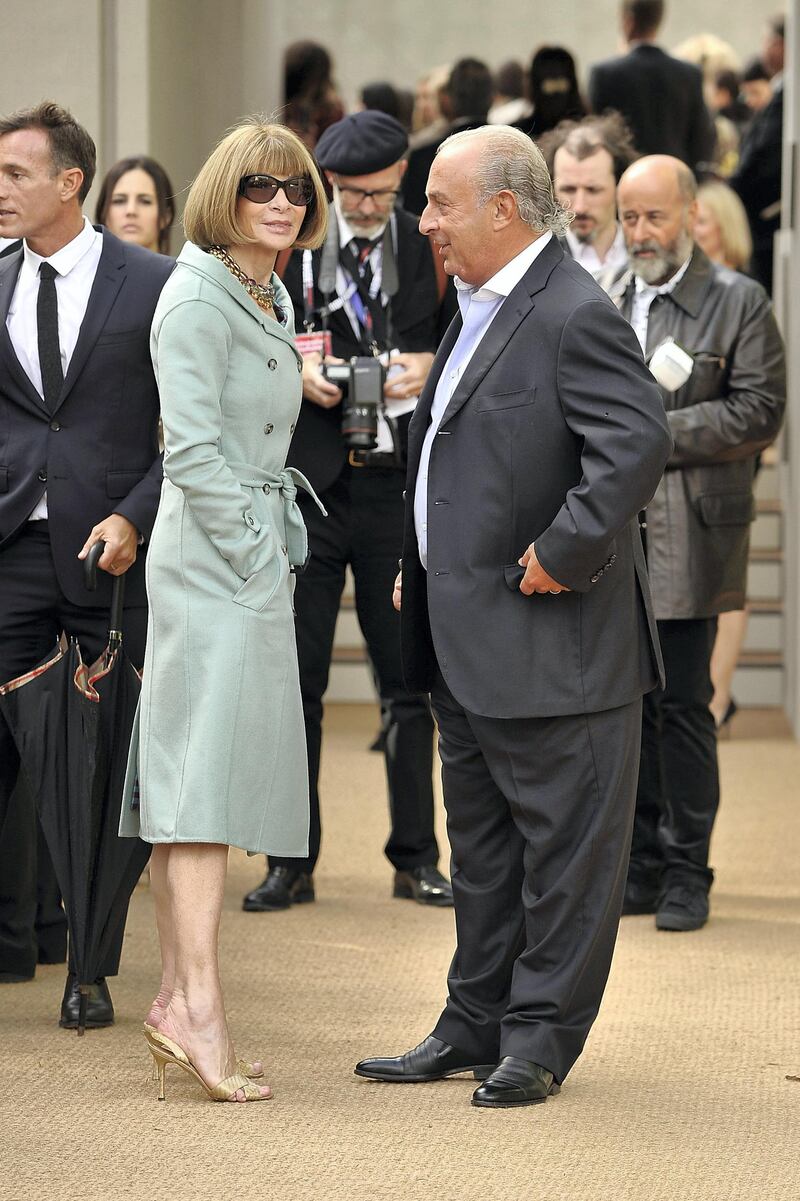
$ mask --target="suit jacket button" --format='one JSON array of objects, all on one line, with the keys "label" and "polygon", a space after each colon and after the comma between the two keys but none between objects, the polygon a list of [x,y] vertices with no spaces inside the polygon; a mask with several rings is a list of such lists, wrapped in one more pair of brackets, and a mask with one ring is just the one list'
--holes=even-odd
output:
[{"label": "suit jacket button", "polygon": [[59,432],[61,428],[60,424],[57,420],[51,421],[50,427],[51,431],[55,432]]},{"label": "suit jacket button", "polygon": [[278,364],[276,358],[271,358],[268,362],[268,366],[269,370],[274,371],[277,369]]},{"label": "suit jacket button", "polygon": [[37,479],[41,482],[47,482],[47,472],[43,469],[39,471]]},{"label": "suit jacket button", "polygon": [[270,435],[273,431],[274,427],[273,423],[267,423],[264,427],[264,431],[265,435]]}]

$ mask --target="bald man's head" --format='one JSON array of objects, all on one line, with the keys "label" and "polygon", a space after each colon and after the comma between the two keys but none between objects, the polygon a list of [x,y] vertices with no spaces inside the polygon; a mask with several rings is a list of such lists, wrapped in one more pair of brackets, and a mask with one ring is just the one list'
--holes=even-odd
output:
[{"label": "bald man's head", "polygon": [[618,207],[632,271],[649,284],[660,285],[668,281],[692,254],[694,224],[697,210],[696,181],[690,169],[679,159],[664,155],[652,155],[637,160],[622,175],[618,188]]}]

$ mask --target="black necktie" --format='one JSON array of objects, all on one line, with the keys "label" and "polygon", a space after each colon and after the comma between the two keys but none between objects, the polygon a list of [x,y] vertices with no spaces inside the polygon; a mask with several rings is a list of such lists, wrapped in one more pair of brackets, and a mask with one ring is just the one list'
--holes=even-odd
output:
[{"label": "black necktie", "polygon": [[44,398],[46,406],[51,412],[55,409],[63,383],[63,375],[58,328],[58,307],[55,282],[58,273],[48,262],[42,262],[39,269],[40,280],[37,303],[37,322],[39,358]]},{"label": "black necktie", "polygon": [[359,275],[367,291],[371,288],[373,276],[372,269],[369,259],[377,241],[361,237],[357,237],[351,242],[358,262]]}]

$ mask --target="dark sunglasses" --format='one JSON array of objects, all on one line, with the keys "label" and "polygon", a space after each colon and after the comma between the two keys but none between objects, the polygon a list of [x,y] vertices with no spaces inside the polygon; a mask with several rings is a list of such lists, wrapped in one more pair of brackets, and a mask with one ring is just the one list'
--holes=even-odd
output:
[{"label": "dark sunglasses", "polygon": [[312,180],[307,176],[294,177],[284,180],[265,174],[254,174],[243,177],[239,182],[238,193],[257,205],[271,202],[282,188],[289,203],[296,206],[307,207],[314,198],[314,186]]}]

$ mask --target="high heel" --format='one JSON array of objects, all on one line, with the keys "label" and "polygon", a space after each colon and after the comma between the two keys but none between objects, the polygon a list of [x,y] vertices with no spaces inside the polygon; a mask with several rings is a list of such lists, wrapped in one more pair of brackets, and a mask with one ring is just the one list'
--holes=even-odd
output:
[{"label": "high heel", "polygon": [[[262,1079],[265,1074],[263,1065],[259,1071],[256,1071],[255,1064],[240,1057],[237,1061],[237,1068],[238,1072],[252,1080]],[[149,1033],[156,1033],[157,1029],[146,1022],[143,1024],[146,1038]],[[152,1078],[154,1082],[157,1080],[158,1073],[155,1061],[153,1065]]]},{"label": "high heel", "polygon": [[261,1094],[261,1089],[241,1073],[232,1074],[212,1087],[205,1082],[190,1059],[179,1045],[151,1027],[146,1026],[144,1032],[156,1069],[158,1085],[158,1101],[165,1101],[165,1074],[167,1064],[175,1064],[194,1077],[201,1085],[211,1100],[226,1102],[238,1091],[243,1091],[246,1101],[258,1101],[271,1099]]}]

